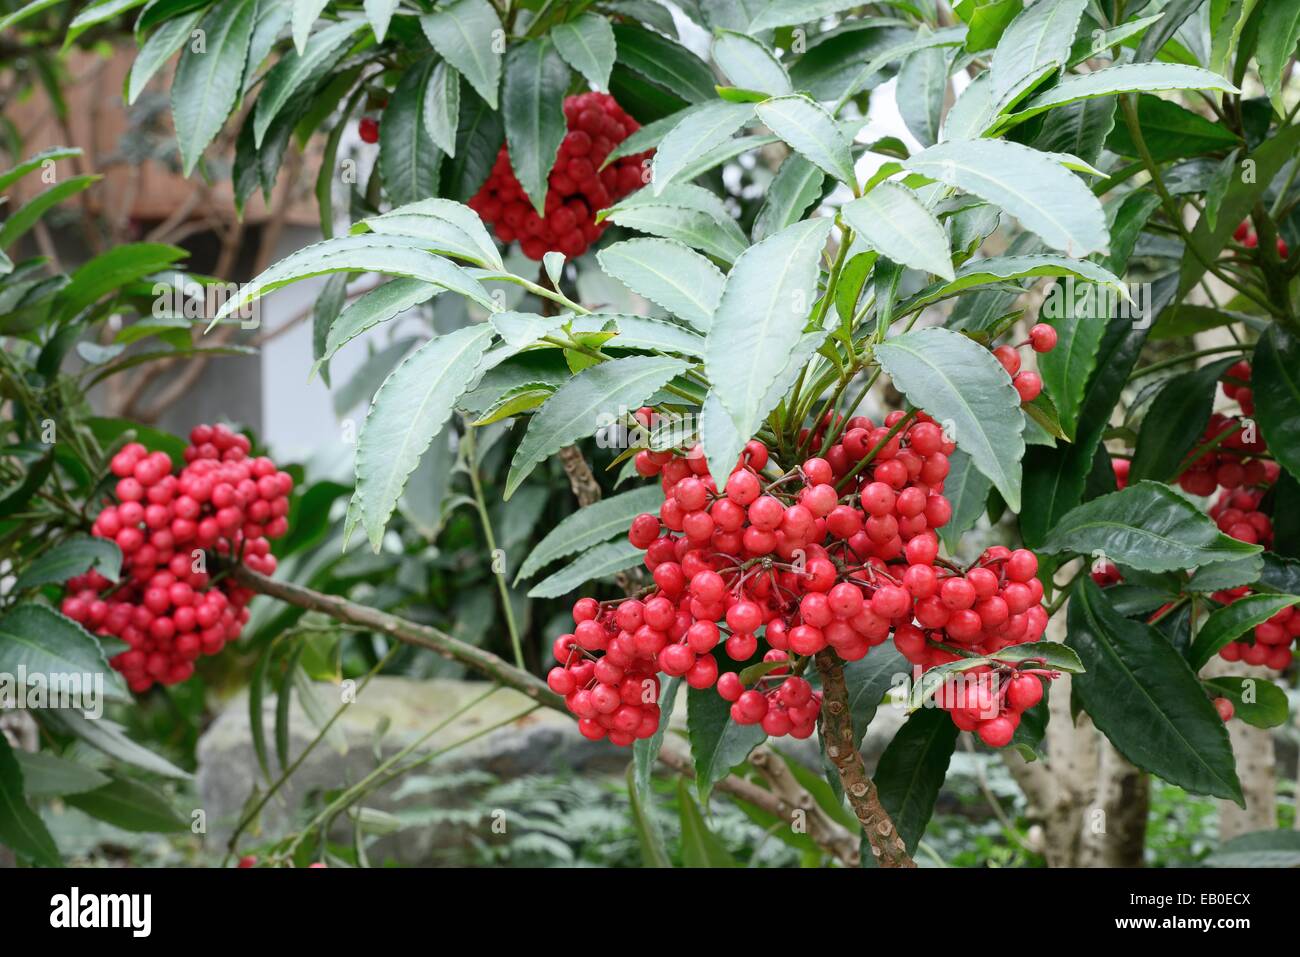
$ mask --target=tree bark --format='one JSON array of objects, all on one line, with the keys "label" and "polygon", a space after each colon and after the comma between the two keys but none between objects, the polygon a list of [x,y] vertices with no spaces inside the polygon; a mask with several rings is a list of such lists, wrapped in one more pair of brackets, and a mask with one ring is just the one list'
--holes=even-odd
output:
[{"label": "tree bark", "polygon": [[875,785],[867,775],[861,754],[856,746],[842,665],[837,655],[830,648],[817,653],[816,660],[822,677],[823,705],[821,720],[821,732],[827,756],[836,767],[851,807],[863,827],[863,833],[878,864],[883,867],[911,868],[917,866],[908,854],[902,838],[890,816],[881,803]]}]

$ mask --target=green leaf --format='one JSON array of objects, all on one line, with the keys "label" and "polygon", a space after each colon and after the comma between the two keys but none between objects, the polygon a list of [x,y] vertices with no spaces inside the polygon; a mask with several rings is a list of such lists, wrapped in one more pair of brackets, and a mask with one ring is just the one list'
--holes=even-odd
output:
[{"label": "green leaf", "polygon": [[377,42],[383,43],[390,22],[394,12],[399,5],[400,0],[364,0],[364,9],[367,20],[371,25]]},{"label": "green leaf", "polygon": [[912,54],[904,60],[897,79],[895,95],[900,113],[908,129],[922,146],[931,146],[938,142],[945,99],[949,84],[949,54],[945,48],[931,47]]},{"label": "green leaf", "polygon": [[1300,124],[1285,128],[1265,140],[1242,159],[1242,170],[1251,169],[1252,176],[1237,175],[1232,177],[1214,216],[1207,213],[1201,216],[1187,241],[1179,273],[1180,299],[1199,283],[1205,272],[1205,263],[1216,260],[1239,223],[1246,217],[1285,164],[1294,160],[1300,141]]},{"label": "green leaf", "polygon": [[1251,383],[1260,428],[1271,452],[1293,477],[1300,478],[1300,339],[1290,333],[1279,323],[1273,323],[1260,338],[1254,352]]},{"label": "green leaf", "polygon": [[666,320],[634,315],[620,315],[600,313],[594,313],[572,320],[571,327],[575,332],[584,333],[598,329],[615,334],[604,346],[608,349],[624,348],[660,352],[668,352],[694,357],[702,357],[705,342],[704,338],[688,328]]},{"label": "green leaf", "polygon": [[12,591],[16,592],[47,584],[65,582],[70,578],[84,573],[94,568],[111,581],[118,581],[121,563],[121,552],[112,540],[76,534],[43,553],[22,571],[12,586]]},{"label": "green leaf", "polygon": [[842,206],[841,215],[865,244],[897,263],[940,276],[949,281],[955,279],[947,235],[939,221],[911,190],[896,182],[886,181],[878,184],[865,195]]},{"label": "green leaf", "polygon": [[367,230],[379,234],[404,236],[421,240],[424,248],[485,267],[500,270],[504,268],[500,254],[478,215],[468,207],[445,198],[431,197],[367,219],[352,228],[354,234]]},{"label": "green leaf", "polygon": [[755,110],[760,120],[795,150],[837,180],[853,186],[856,182],[850,143],[830,113],[808,97],[800,94],[792,94],[769,99],[756,105]]},{"label": "green leaf", "polygon": [[1107,138],[1115,127],[1115,100],[1103,98],[1076,102],[1053,110],[1043,120],[1042,129],[1032,141],[1034,148],[1042,151],[1074,154],[1089,163],[1098,163]]},{"label": "green leaf", "polygon": [[1185,89],[1216,90],[1231,93],[1239,92],[1234,86],[1218,74],[1196,67],[1179,64],[1153,63],[1133,63],[1113,66],[1089,73],[1069,75],[1053,88],[1033,98],[1024,109],[1012,115],[1008,122],[1019,122],[1051,109],[1084,99],[1127,93],[1164,91]]},{"label": "green leaf", "polygon": [[292,35],[295,48],[300,54],[306,49],[312,26],[328,4],[330,0],[293,0],[292,21]]},{"label": "green leaf", "polygon": [[1102,283],[1119,290],[1124,288],[1120,280],[1107,270],[1087,260],[1075,260],[1053,255],[1014,255],[970,260],[956,269],[954,281],[938,283],[925,289],[899,306],[899,311],[909,313],[975,286],[1007,282],[1043,276],[1066,276],[1092,283]]},{"label": "green leaf", "polygon": [[395,279],[365,293],[344,308],[329,328],[320,362],[328,361],[341,347],[371,328],[403,313],[407,310],[432,298],[440,291],[440,287],[420,280],[410,279]]},{"label": "green leaf", "polygon": [[443,429],[456,403],[474,379],[493,334],[490,325],[469,326],[427,342],[410,355],[389,375],[375,396],[359,438],[356,461],[357,492],[361,500],[365,528],[375,550],[406,482],[435,436]]},{"label": "green leaf", "polygon": [[502,67],[498,37],[505,38],[496,12],[489,0],[457,0],[431,14],[420,17],[420,25],[433,48],[465,77],[481,98],[495,111],[498,105],[497,91]]},{"label": "green leaf", "polygon": [[684,46],[658,33],[629,24],[622,23],[614,25],[618,62],[665,90],[690,102],[701,102],[713,100],[715,96],[714,77],[708,65]]},{"label": "green leaf", "polygon": [[557,598],[568,594],[589,582],[611,576],[642,563],[644,552],[625,540],[621,539],[596,545],[567,565],[544,579],[528,591],[528,598]]},{"label": "green leaf", "polygon": [[66,0],[30,0],[32,1],[0,18],[0,31],[3,31],[27,18],[53,6],[66,2]]},{"label": "green leaf", "polygon": [[1273,682],[1254,677],[1226,676],[1206,680],[1202,683],[1213,697],[1227,697],[1234,705],[1234,717],[1254,727],[1268,729],[1284,725],[1289,717],[1289,704],[1286,692]]},{"label": "green leaf", "polygon": [[712,262],[682,244],[664,239],[636,238],[611,245],[599,251],[596,256],[601,267],[607,274],[621,281],[635,292],[683,319],[702,332],[707,332],[722,293],[725,277]]},{"label": "green leaf", "polygon": [[141,5],[146,0],[98,0],[84,8],[68,23],[64,38],[64,50],[68,48],[75,39],[91,27],[111,20],[121,14]]},{"label": "green leaf", "polygon": [[842,12],[859,5],[848,0],[775,0],[758,5],[759,11],[751,17],[748,28],[752,32],[813,22],[823,17]]},{"label": "green leaf", "polygon": [[670,724],[677,700],[679,688],[683,681],[682,677],[671,677],[663,686],[659,694],[660,722],[655,734],[649,738],[636,740],[633,745],[634,788],[644,802],[649,803],[652,795],[651,782],[654,766],[657,760]]},{"label": "green leaf", "polygon": [[655,196],[652,188],[639,190],[617,205],[599,213],[598,218],[607,218],[616,224],[680,242],[726,263],[732,263],[748,247],[748,242],[736,223],[715,195],[700,187],[685,183],[674,183],[666,187],[660,196]]},{"label": "green leaf", "polygon": [[881,756],[873,777],[881,803],[892,819],[910,854],[914,852],[932,815],[957,740],[958,730],[945,710],[935,706],[915,711],[895,735]]},{"label": "green leaf", "polygon": [[128,105],[133,105],[157,71],[190,39],[204,11],[200,9],[167,21],[158,27],[140,47],[133,61],[127,82],[126,98]]},{"label": "green leaf", "polygon": [[153,273],[166,271],[169,266],[188,255],[186,250],[171,245],[152,243],[135,243],[115,247],[89,260],[73,272],[70,282],[62,288],[56,296],[55,307],[60,318],[70,318],[108,293],[114,292]]},{"label": "green leaf", "polygon": [[979,470],[990,479],[1013,511],[1020,511],[1021,489],[1020,461],[1025,449],[1023,434],[1024,420],[1019,398],[1008,375],[991,353],[962,334],[939,328],[930,328],[902,334],[876,346],[876,358],[911,403],[941,422],[952,420],[954,439]]},{"label": "green leaf", "polygon": [[430,58],[404,73],[383,114],[380,131],[380,151],[379,162],[385,188],[394,205],[412,203],[438,194],[442,154],[436,147],[426,123],[425,99],[436,61]]},{"label": "green leaf", "polygon": [[984,513],[992,483],[972,463],[969,455],[959,448],[949,458],[950,468],[944,484],[944,494],[952,506],[952,514],[948,523],[938,530],[941,538],[950,553],[955,553],[963,534],[973,527]]},{"label": "green leaf", "polygon": [[754,37],[741,33],[723,30],[716,32],[712,46],[712,55],[714,61],[736,88],[760,92],[772,96],[779,96],[793,92],[791,83],[784,67],[768,47]]},{"label": "green leaf", "polygon": [[1261,547],[1244,543],[1221,533],[1215,523],[1188,500],[1162,483],[1143,481],[1076,507],[1062,517],[1036,551],[1048,554],[1072,553],[1089,557],[1100,551],[1112,562],[1143,571],[1160,572],[1196,568],[1204,565],[1236,559],[1259,552]]},{"label": "green leaf", "polygon": [[973,0],[973,6],[968,13],[961,12],[965,5],[959,5],[957,9],[960,16],[967,22],[969,31],[965,43],[965,50],[972,53],[993,48],[1011,22],[1023,9],[1023,0]]},{"label": "green leaf", "polygon": [[513,48],[507,59],[503,98],[503,113],[512,169],[539,215],[543,215],[549,175],[567,128],[563,108],[563,100],[569,81],[569,69],[548,40],[530,40]]},{"label": "green leaf", "polygon": [[[50,692],[66,677],[78,677],[79,682],[88,676],[97,681],[102,674],[104,695],[121,699],[130,697],[121,676],[110,667],[98,640],[80,625],[47,606],[29,603],[14,606],[0,618],[0,672],[15,676],[21,666],[30,678],[41,676]],[[82,685],[84,696],[92,690]]]},{"label": "green leaf", "polygon": [[726,384],[716,392],[739,434],[750,437],[758,430],[765,394],[803,334],[803,328],[817,295],[818,263],[832,224],[828,219],[802,221],[750,247],[737,260],[729,275],[706,338],[705,364],[710,382]]},{"label": "green leaf", "polygon": [[1255,51],[1261,80],[1279,115],[1285,115],[1286,111],[1281,96],[1282,77],[1287,64],[1295,54],[1297,45],[1300,40],[1300,0],[1270,0],[1262,5],[1258,13],[1259,29],[1258,34],[1259,38]]},{"label": "green leaf", "polygon": [[1059,72],[1066,64],[1087,0],[1039,0],[1018,14],[1001,35],[990,62],[991,91],[993,102],[1001,106],[1008,105],[1048,74]]},{"label": "green leaf", "polygon": [[23,775],[23,793],[31,798],[59,797],[96,789],[108,783],[110,778],[88,765],[43,751],[32,752],[16,751],[14,755]]},{"label": "green leaf", "polygon": [[64,729],[114,759],[152,773],[167,777],[184,780],[192,779],[192,775],[178,768],[165,759],[128,738],[118,724],[105,718],[93,720],[74,709],[61,709],[45,712],[46,716]]},{"label": "green leaf", "polygon": [[690,793],[683,779],[679,778],[677,786],[682,846],[681,850],[683,866],[691,868],[732,868],[738,865],[716,836],[709,830],[695,798]]},{"label": "green leaf", "polygon": [[1132,460],[1129,481],[1134,482],[1146,479],[1169,482],[1175,478],[1190,452],[1202,438],[1213,407],[1219,378],[1235,360],[1234,356],[1168,379],[1152,401],[1145,415]]},{"label": "green leaf", "polygon": [[1300,603],[1300,596],[1269,594],[1250,594],[1213,611],[1202,624],[1187,655],[1189,663],[1193,670],[1199,672],[1221,649],[1283,610]]},{"label": "green leaf", "polygon": [[941,143],[900,162],[904,168],[969,192],[1002,208],[1050,246],[1076,258],[1107,251],[1109,241],[1102,205],[1081,179],[1050,156],[1020,144],[1001,140],[983,140]]},{"label": "green leaf", "polygon": [[435,66],[423,99],[423,125],[433,143],[444,153],[454,157],[456,148],[456,140],[460,111],[460,74],[443,60]]},{"label": "green leaf", "polygon": [[499,311],[499,306],[476,279],[450,261],[425,250],[426,242],[403,236],[357,235],[331,239],[304,247],[281,260],[248,283],[241,284],[239,294],[227,299],[209,327],[227,318],[251,301],[276,289],[312,276],[342,271],[359,272],[373,271],[433,283],[472,299],[492,312]]},{"label": "green leaf", "polygon": [[1015,664],[1028,661],[1041,662],[1044,668],[1071,674],[1081,674],[1085,670],[1081,661],[1073,649],[1061,643],[1052,641],[1041,641],[1010,646],[990,654],[989,659],[996,661]]},{"label": "green leaf", "polygon": [[1073,679],[1073,688],[1096,726],[1130,762],[1190,791],[1243,802],[1227,732],[1191,668],[1168,640],[1144,623],[1120,617],[1088,575],[1079,576],[1069,602],[1067,644],[1077,651],[1087,671]]},{"label": "green leaf", "polygon": [[843,669],[854,735],[855,746],[859,747],[878,709],[891,689],[901,684],[900,679],[911,676],[912,666],[890,643],[876,649],[858,661],[844,663]]},{"label": "green leaf", "polygon": [[633,519],[639,514],[656,511],[662,500],[662,490],[653,484],[604,499],[576,511],[554,526],[534,548],[518,572],[515,582],[530,577],[547,564],[565,556],[584,550],[626,533]]},{"label": "green leaf", "polygon": [[754,117],[753,104],[718,101],[688,112],[664,137],[658,147],[652,160],[652,190],[655,196],[660,196],[668,185],[694,162],[731,138],[736,130]]},{"label": "green leaf", "polygon": [[[1050,397],[1058,412],[1062,428],[1068,438],[1073,439],[1078,425],[1078,419],[1088,381],[1093,372],[1106,324],[1086,314],[1089,310],[1071,307],[1064,310],[1062,316],[1052,315],[1047,321],[1059,334],[1056,348],[1037,357],[1037,365],[1044,384],[1044,392]],[[1042,319],[1051,310],[1043,310]]]},{"label": "green leaf", "polygon": [[309,83],[314,84],[321,75],[321,70],[341,58],[341,50],[364,25],[360,20],[344,20],[319,31],[312,37],[301,55],[295,50],[288,51],[267,74],[256,101],[254,127],[255,144],[260,148],[271,124],[299,90]]},{"label": "green leaf", "polygon": [[[626,775],[629,802],[635,830],[641,848],[643,865],[647,867],[667,868],[672,866],[664,845],[661,831],[652,815],[646,807],[652,797],[648,790],[639,789],[635,780],[636,767],[629,765]],[[637,745],[643,743],[638,739]]]},{"label": "green leaf", "polygon": [[135,832],[174,833],[189,831],[189,822],[180,815],[164,795],[149,786],[126,778],[114,777],[110,783],[98,789],[65,797],[66,803],[98,819],[125,830]]},{"label": "green leaf", "polygon": [[221,129],[239,99],[244,67],[254,24],[255,0],[228,0],[212,7],[198,26],[205,36],[204,52],[197,52],[193,46],[186,47],[180,58],[172,85],[172,109],[184,176],[189,176],[207,146]]},{"label": "green leaf", "polygon": [[1266,867],[1293,868],[1300,866],[1300,831],[1290,830],[1265,830],[1246,833],[1226,842],[1207,857],[1203,862],[1204,866],[1221,868]]},{"label": "green leaf", "polygon": [[1025,507],[1020,514],[1021,533],[1028,547],[1037,547],[1065,513],[1081,502],[1097,449],[1119,396],[1134,366],[1150,328],[1148,324],[1135,322],[1121,313],[1107,323],[1092,375],[1085,390],[1077,417],[1078,424],[1073,443],[1060,445],[1056,448],[1036,447],[1028,449],[1024,464]]},{"label": "green leaf", "polygon": [[97,175],[86,175],[67,178],[38,194],[11,214],[0,225],[0,250],[10,247],[22,236],[33,227],[47,210],[93,185],[102,178]]},{"label": "green leaf", "polygon": [[800,155],[791,153],[784,161],[767,189],[751,230],[754,243],[761,241],[802,219],[806,211],[822,198],[825,174],[812,163]]},{"label": "green leaf", "polygon": [[21,857],[41,866],[58,866],[61,862],[57,847],[40,817],[27,805],[24,795],[24,778],[13,749],[4,735],[0,733],[0,843],[10,848]]},{"label": "green leaf", "polygon": [[676,376],[686,371],[687,363],[679,359],[643,356],[633,356],[600,363],[583,370],[558,389],[533,418],[512,459],[504,493],[507,500],[540,462],[576,440],[594,435],[600,424],[600,415],[615,415],[621,408],[636,408]]},{"label": "green leaf", "polygon": [[732,769],[746,760],[750,752],[767,738],[760,724],[740,725],[730,718],[730,704],[712,688],[702,689],[690,688],[687,693],[687,729],[696,776],[696,791],[701,801],[707,801],[713,786],[717,781],[731,773]]},{"label": "green leaf", "polygon": [[[1161,162],[1236,148],[1240,142],[1232,132],[1220,124],[1199,115],[1173,102],[1154,95],[1138,96],[1138,122],[1144,140],[1154,159]],[[1119,122],[1107,138],[1107,148],[1128,157],[1139,157],[1139,152],[1125,123]]]},{"label": "green leaf", "polygon": [[594,13],[585,13],[574,20],[554,26],[549,33],[559,53],[570,66],[584,76],[593,86],[602,91],[608,91],[609,78],[616,56],[616,45],[613,30],[607,18]]}]

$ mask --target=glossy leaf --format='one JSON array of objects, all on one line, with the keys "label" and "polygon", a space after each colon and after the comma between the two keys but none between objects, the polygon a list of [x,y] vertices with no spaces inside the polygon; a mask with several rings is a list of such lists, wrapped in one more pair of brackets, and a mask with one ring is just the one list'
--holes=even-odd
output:
[{"label": "glossy leaf", "polygon": [[679,243],[663,239],[637,238],[607,246],[597,253],[597,258],[604,271],[647,299],[686,321],[701,331],[707,332],[722,293],[725,277],[710,260]]},{"label": "glossy leaf", "polygon": [[878,184],[865,195],[842,206],[840,214],[853,229],[860,240],[889,259],[906,266],[938,275],[949,281],[955,279],[946,231],[938,220],[913,192],[900,184],[887,181]]},{"label": "glossy leaf", "polygon": [[481,98],[495,111],[498,103],[497,90],[502,70],[501,49],[498,45],[498,36],[502,28],[494,8],[488,0],[457,0],[420,18],[420,25],[433,48],[465,77]]},{"label": "glossy leaf", "polygon": [[1226,729],[1189,665],[1168,641],[1148,625],[1119,616],[1089,575],[1078,578],[1069,603],[1067,644],[1077,651],[1087,671],[1073,679],[1073,687],[1096,726],[1129,761],[1189,791],[1230,799],[1241,805],[1243,798]]},{"label": "glossy leaf", "polygon": [[941,422],[951,420],[954,440],[970,457],[976,468],[989,478],[1012,510],[1019,511],[1021,483],[1020,461],[1025,449],[1020,401],[1009,376],[989,351],[963,335],[942,328],[929,328],[894,337],[876,347],[876,358],[910,402]]}]

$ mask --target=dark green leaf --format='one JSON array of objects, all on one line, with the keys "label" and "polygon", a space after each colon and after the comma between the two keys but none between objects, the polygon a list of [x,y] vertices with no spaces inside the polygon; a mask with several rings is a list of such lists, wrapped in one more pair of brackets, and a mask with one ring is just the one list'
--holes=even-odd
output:
[{"label": "dark green leaf", "polygon": [[874,777],[880,800],[893,821],[910,854],[914,852],[930,819],[956,743],[958,731],[947,712],[937,707],[927,707],[914,712],[887,746],[878,763]]}]

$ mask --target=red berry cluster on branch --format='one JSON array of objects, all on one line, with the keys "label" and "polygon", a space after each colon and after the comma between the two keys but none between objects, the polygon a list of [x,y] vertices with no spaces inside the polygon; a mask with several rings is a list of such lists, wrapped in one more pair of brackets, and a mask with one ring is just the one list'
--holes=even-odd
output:
[{"label": "red berry cluster on branch", "polygon": [[502,146],[489,177],[467,204],[495,229],[497,237],[505,244],[517,240],[527,257],[540,261],[548,251],[558,251],[570,258],[579,257],[604,231],[607,225],[595,223],[595,214],[644,185],[644,162],[652,152],[623,156],[601,170],[601,166],[617,145],[640,127],[609,94],[589,92],[566,98],[563,107],[569,130],[561,144],[550,176],[543,217],[538,215],[511,167],[507,146]]},{"label": "red berry cluster on branch", "polygon": [[1031,402],[1041,394],[1043,384],[1040,375],[1035,371],[1023,369],[1018,349],[1029,345],[1033,351],[1040,354],[1050,352],[1055,348],[1058,338],[1057,332],[1050,324],[1038,323],[1031,328],[1028,339],[1017,345],[1005,344],[993,350],[993,354],[1010,376],[1022,402]]},{"label": "red berry cluster on branch", "polygon": [[1052,672],[1034,668],[1019,670],[1004,666],[995,668],[986,665],[949,678],[935,696],[936,703],[948,711],[955,725],[962,730],[975,732],[989,747],[1003,747],[1011,742],[1025,712],[1039,703],[1043,696],[1043,687],[1039,675],[1050,678]]},{"label": "red berry cluster on branch", "polygon": [[[784,474],[768,479],[769,449],[757,440],[749,441],[721,491],[698,445],[684,455],[642,449],[634,461],[639,474],[659,477],[665,497],[657,515],[645,513],[633,520],[628,539],[642,550],[655,585],[641,596],[603,604],[584,597],[574,607],[575,630],[556,639],[549,683],[579,718],[583,735],[624,745],[653,733],[657,725],[657,672],[683,677],[692,688],[717,687],[738,724],[760,724],[770,736],[808,737],[814,729],[822,698],[802,676],[812,656],[830,647],[845,661],[856,661],[890,638],[908,659],[924,669],[1040,638],[1047,624],[1035,555],[1025,550],[991,549],[966,571],[940,558],[936,532],[951,518],[951,505],[941,492],[955,445],[926,414],[894,412],[879,427],[865,417],[826,416],[799,443],[816,454]],[[760,640],[768,647],[760,667],[720,673],[717,648],[733,662],[747,663],[758,654]]]},{"label": "red berry cluster on branch", "polygon": [[[1268,449],[1249,416],[1254,412],[1250,363],[1242,359],[1228,368],[1221,380],[1222,392],[1240,406],[1240,414],[1214,413],[1201,439],[1188,457],[1188,464],[1178,481],[1186,492],[1203,497],[1219,493],[1207,512],[1224,534],[1245,542],[1271,548],[1273,540],[1272,520],[1262,509],[1265,495],[1281,473],[1277,462],[1257,457]],[[1224,646],[1219,652],[1222,659],[1283,670],[1292,662],[1291,644],[1300,637],[1300,613],[1288,607],[1254,629],[1249,636]],[[1093,580],[1103,587],[1122,581],[1121,572],[1111,562],[1102,562],[1091,570]],[[1252,593],[1248,585],[1212,593],[1212,600],[1226,606]],[[1127,459],[1113,458],[1112,464],[1120,490],[1126,486],[1130,464]],[[1232,715],[1232,704],[1226,699],[1217,699],[1216,704],[1226,722]],[[1169,608],[1168,604],[1157,610],[1152,618],[1160,616]]]},{"label": "red berry cluster on branch", "polygon": [[268,541],[286,534],[292,477],[265,457],[251,458],[249,439],[222,426],[200,425],[192,430],[184,469],[173,475],[171,458],[164,452],[149,453],[140,443],[129,443],[111,459],[110,469],[117,478],[114,503],[107,504],[92,525],[92,535],[115,541],[123,555],[123,577],[116,586],[94,570],[69,581],[61,608],[64,614],[98,633],[122,639],[131,648],[110,660],[135,692],[144,691],[156,682],[170,686],[190,678],[197,657],[214,654],[240,634],[252,593],[225,579],[214,580],[207,570],[206,551],[242,562],[255,571],[271,575],[277,566]]}]

